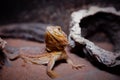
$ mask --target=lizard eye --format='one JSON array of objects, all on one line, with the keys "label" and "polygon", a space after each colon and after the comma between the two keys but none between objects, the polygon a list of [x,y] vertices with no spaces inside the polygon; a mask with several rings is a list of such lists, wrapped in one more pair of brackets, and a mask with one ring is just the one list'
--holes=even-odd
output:
[{"label": "lizard eye", "polygon": [[58,30],[61,31],[61,29],[62,28],[58,27]]}]

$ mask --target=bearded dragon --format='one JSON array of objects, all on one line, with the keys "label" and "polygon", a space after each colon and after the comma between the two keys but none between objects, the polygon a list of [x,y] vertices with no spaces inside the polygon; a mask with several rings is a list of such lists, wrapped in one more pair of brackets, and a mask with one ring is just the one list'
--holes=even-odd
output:
[{"label": "bearded dragon", "polygon": [[24,61],[29,62],[36,64],[47,64],[47,72],[48,76],[52,77],[50,78],[55,78],[59,77],[57,73],[56,73],[52,70],[54,66],[56,61],[61,60],[66,60],[67,63],[72,65],[72,68],[78,69],[84,66],[85,65],[75,65],[67,54],[65,50],[65,49],[68,44],[67,35],[62,31],[61,27],[57,26],[48,26],[46,30],[45,37],[46,48],[46,52],[40,55],[27,55],[23,53],[25,52],[19,51],[19,55],[15,56],[14,58],[18,57],[23,59]]}]

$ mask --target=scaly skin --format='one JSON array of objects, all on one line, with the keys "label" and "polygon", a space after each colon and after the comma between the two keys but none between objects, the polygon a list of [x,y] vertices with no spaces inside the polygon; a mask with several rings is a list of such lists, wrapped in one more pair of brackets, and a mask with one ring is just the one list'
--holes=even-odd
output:
[{"label": "scaly skin", "polygon": [[67,61],[67,63],[72,65],[73,68],[78,69],[84,66],[85,65],[77,65],[73,64],[72,60],[70,59],[66,53],[65,48],[68,44],[67,36],[66,35],[61,29],[61,27],[57,26],[51,26],[47,27],[47,28],[45,36],[46,50],[46,52],[40,55],[30,55],[24,54],[24,51],[19,51],[19,55],[15,56],[14,58],[18,57],[22,58],[25,62],[30,62],[36,64],[47,64],[47,74],[52,78],[56,78],[60,76],[52,70],[56,61],[60,60],[64,60],[63,59]]},{"label": "scaly skin", "polygon": [[46,48],[47,52],[41,55],[33,56],[29,56],[21,55],[21,58],[28,62],[28,61],[36,64],[47,64],[47,73],[51,78],[55,78],[58,77],[57,73],[55,73],[52,69],[56,61],[60,60],[64,60],[63,59],[67,61],[67,63],[71,64],[73,68],[78,69],[84,66],[85,65],[77,65],[73,64],[72,60],[70,59],[66,53],[65,48],[68,44],[67,36],[66,35],[61,29],[59,26],[49,26],[46,31],[45,38]]}]

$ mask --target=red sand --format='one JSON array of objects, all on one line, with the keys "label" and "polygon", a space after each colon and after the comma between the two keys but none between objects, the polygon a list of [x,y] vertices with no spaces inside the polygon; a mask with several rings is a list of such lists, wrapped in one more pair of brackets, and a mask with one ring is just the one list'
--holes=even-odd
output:
[{"label": "red sand", "polygon": [[[79,70],[73,70],[71,66],[72,65],[70,65],[66,63],[61,63],[54,68],[54,71],[58,73],[61,76],[55,80],[120,80],[120,76],[114,75],[110,73],[100,70],[92,65],[91,63],[84,58],[82,58],[78,56],[73,53],[70,53],[67,48],[67,51],[69,55],[76,64],[84,64],[87,66]],[[0,80],[52,80],[46,73],[46,66],[42,65],[39,65],[26,63],[21,59],[19,57],[19,59],[12,61],[11,62],[12,65],[10,67],[6,66],[2,67],[4,68],[0,70]],[[8,44],[8,45],[17,47],[30,46],[38,46],[44,48],[45,45],[42,43],[40,43],[28,41],[16,39],[9,39],[7,40]],[[108,50],[111,50],[112,48],[113,47],[109,44],[105,43],[102,43],[98,44],[98,45]]]}]

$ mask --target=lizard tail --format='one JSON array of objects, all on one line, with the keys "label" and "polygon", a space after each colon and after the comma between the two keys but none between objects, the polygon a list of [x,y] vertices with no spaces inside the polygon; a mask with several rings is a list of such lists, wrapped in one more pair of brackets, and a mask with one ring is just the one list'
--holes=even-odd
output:
[{"label": "lizard tail", "polygon": [[20,58],[22,58],[25,62],[30,63],[42,65],[40,64],[47,64],[49,61],[49,56],[37,55],[26,55],[20,54]]}]

